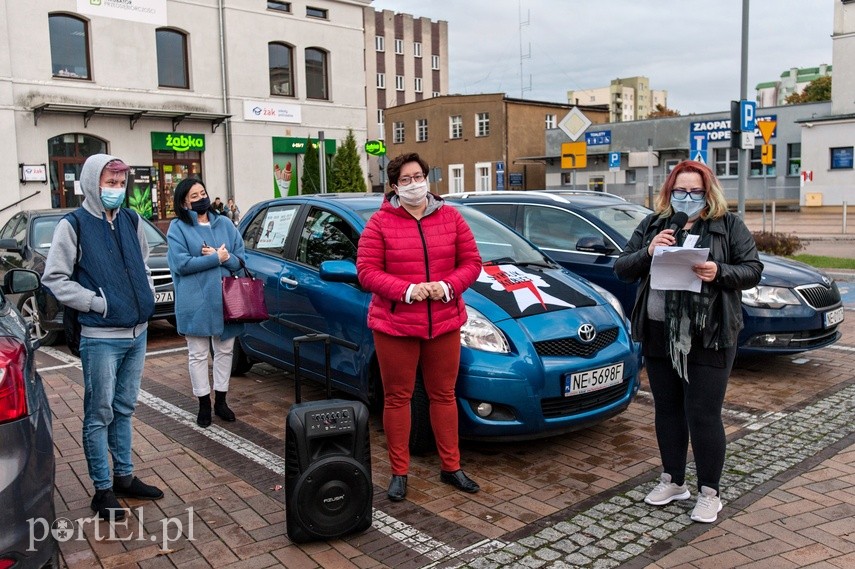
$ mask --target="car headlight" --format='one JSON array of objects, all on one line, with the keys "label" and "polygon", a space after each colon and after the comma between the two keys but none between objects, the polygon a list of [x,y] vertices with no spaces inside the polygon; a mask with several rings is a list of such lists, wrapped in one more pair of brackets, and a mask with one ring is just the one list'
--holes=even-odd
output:
[{"label": "car headlight", "polygon": [[747,305],[753,307],[778,309],[786,305],[799,305],[800,301],[793,291],[789,288],[768,286],[758,286],[742,291],[742,302]]},{"label": "car headlight", "polygon": [[626,319],[626,317],[622,305],[615,295],[602,287],[592,282],[587,283],[601,295],[602,295],[607,302],[614,308],[622,319]]},{"label": "car headlight", "polygon": [[473,349],[498,353],[510,353],[509,344],[503,332],[498,328],[481,313],[476,309],[466,306],[468,319],[461,329],[461,345]]}]

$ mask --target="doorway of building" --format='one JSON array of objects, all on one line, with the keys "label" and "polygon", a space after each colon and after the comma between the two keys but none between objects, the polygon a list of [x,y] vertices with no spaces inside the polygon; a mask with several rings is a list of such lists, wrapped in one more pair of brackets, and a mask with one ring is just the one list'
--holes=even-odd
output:
[{"label": "doorway of building", "polygon": [[173,206],[173,192],[175,187],[182,180],[189,177],[201,178],[202,167],[201,162],[201,153],[195,152],[187,152],[181,153],[182,158],[177,158],[176,153],[153,151],[153,164],[157,174],[158,201],[159,219],[165,222],[175,217]]},{"label": "doorway of building", "polygon": [[80,173],[86,158],[94,154],[107,153],[107,143],[103,139],[80,133],[66,133],[48,140],[49,161],[50,167],[51,207],[56,208],[77,207],[83,202],[83,195],[74,192],[80,178]]}]

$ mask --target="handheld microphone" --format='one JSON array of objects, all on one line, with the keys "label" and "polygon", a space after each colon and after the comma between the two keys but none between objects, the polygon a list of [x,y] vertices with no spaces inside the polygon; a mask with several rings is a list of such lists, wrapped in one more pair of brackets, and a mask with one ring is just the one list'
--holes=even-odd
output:
[{"label": "handheld microphone", "polygon": [[689,216],[684,212],[677,212],[672,216],[670,224],[668,228],[674,231],[675,233],[683,228],[684,225],[688,222]]}]

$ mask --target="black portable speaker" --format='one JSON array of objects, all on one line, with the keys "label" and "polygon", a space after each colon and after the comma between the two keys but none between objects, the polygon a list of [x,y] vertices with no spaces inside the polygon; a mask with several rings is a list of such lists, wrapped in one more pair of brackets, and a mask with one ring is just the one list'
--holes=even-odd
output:
[{"label": "black portable speaker", "polygon": [[[324,334],[312,334],[294,338],[296,403],[291,407],[286,420],[286,524],[288,537],[294,543],[337,538],[347,534],[366,530],[372,523],[373,488],[370,459],[370,443],[368,427],[368,410],[362,402],[330,398],[330,337]],[[300,344],[322,340],[325,344],[327,400],[302,403],[300,393]]]}]

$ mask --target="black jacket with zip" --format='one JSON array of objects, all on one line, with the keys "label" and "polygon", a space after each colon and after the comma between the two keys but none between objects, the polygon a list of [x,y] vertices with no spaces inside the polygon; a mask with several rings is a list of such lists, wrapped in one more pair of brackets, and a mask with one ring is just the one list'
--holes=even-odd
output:
[{"label": "black jacket with zip", "polygon": [[[689,232],[699,236],[696,248],[710,247],[709,260],[716,262],[718,268],[715,280],[709,283],[703,282],[701,294],[710,295],[710,313],[703,334],[702,347],[718,350],[736,345],[739,333],[743,327],[741,300],[741,291],[755,286],[760,282],[763,266],[758,254],[755,241],[749,230],[738,216],[729,212],[719,219],[697,219]],[[649,244],[658,233],[667,228],[668,218],[663,218],[657,213],[652,213],[639,224],[614,266],[615,273],[622,281],[631,282],[641,280],[631,318],[633,338],[642,342],[647,316],[647,303],[650,285],[649,275],[652,259],[648,252]]]}]

